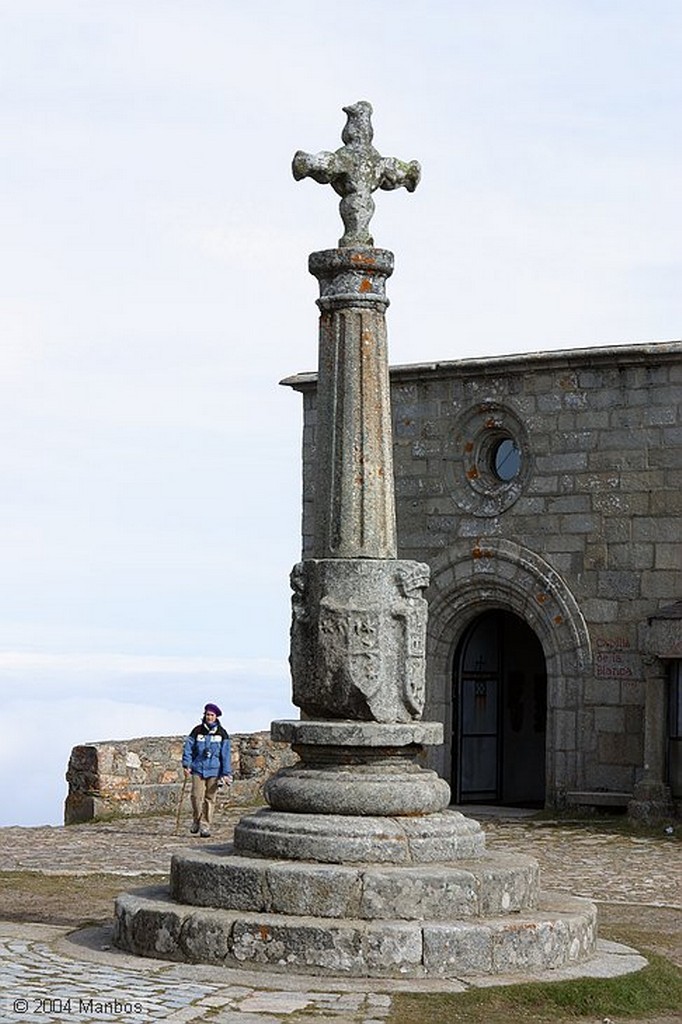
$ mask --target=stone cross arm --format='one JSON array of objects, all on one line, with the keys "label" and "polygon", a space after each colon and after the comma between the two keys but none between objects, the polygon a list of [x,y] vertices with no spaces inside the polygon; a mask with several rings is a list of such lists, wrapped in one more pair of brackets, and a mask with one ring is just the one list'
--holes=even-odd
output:
[{"label": "stone cross arm", "polygon": [[404,162],[394,158],[382,158],[382,175],[379,187],[383,190],[392,190],[403,186],[410,192],[414,192],[421,178],[421,168],[417,161]]},{"label": "stone cross arm", "polygon": [[293,159],[292,166],[293,175],[296,180],[300,180],[306,177],[310,177],[320,184],[331,184],[334,178],[336,162],[335,160],[336,154],[324,151],[314,155],[301,151],[297,151]]},{"label": "stone cross arm", "polygon": [[369,223],[376,207],[371,194],[378,189],[389,190],[404,187],[410,192],[414,191],[420,179],[421,170],[417,161],[404,162],[394,158],[382,157],[372,145],[373,131],[371,123],[372,107],[367,101],[360,101],[343,109],[347,115],[347,122],[342,133],[343,147],[334,152],[324,151],[314,155],[299,150],[293,158],[292,171],[296,181],[309,176],[320,184],[330,184],[341,197],[340,210],[345,232],[338,245],[342,247],[366,247],[374,244],[369,231]]}]

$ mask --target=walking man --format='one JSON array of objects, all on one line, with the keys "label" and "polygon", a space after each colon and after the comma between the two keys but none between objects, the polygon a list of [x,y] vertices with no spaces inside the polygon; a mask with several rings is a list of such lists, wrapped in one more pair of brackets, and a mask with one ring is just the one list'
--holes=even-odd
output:
[{"label": "walking man", "polygon": [[190,830],[192,834],[198,834],[203,838],[210,836],[210,829],[218,789],[224,779],[227,785],[232,784],[230,737],[219,722],[222,712],[216,704],[209,703],[205,705],[201,724],[194,727],[186,739],[183,747],[182,764],[186,778],[191,775],[191,799],[193,814],[193,823]]}]

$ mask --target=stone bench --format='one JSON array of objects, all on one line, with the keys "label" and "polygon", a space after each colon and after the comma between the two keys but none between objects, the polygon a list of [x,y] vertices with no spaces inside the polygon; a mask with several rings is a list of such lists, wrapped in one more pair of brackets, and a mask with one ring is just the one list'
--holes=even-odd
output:
[{"label": "stone bench", "polygon": [[626,808],[633,798],[632,792],[608,791],[601,791],[570,791],[566,793],[566,801],[569,806],[619,807]]}]

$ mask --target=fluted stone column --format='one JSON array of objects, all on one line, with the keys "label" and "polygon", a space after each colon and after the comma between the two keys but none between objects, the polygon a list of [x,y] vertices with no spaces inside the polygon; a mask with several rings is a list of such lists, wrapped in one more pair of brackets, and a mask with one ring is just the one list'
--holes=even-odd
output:
[{"label": "fluted stone column", "polygon": [[[341,212],[346,231],[337,248],[311,253],[308,267],[319,283],[319,340],[314,535],[312,556],[293,567],[291,663],[293,702],[302,710],[301,722],[273,722],[272,734],[289,741],[301,760],[293,770],[279,772],[266,787],[266,799],[275,812],[347,816],[428,815],[443,811],[451,797],[447,783],[418,763],[425,744],[442,743],[442,723],[420,723],[425,701],[425,648],[427,605],[423,595],[429,581],[428,565],[397,558],[393,449],[386,324],[386,282],[394,267],[393,253],[374,247],[369,228],[375,188],[416,187],[419,166],[381,157],[371,145],[371,106],[361,102],[345,109],[349,119],[342,135],[345,145],[334,154],[295,154],[293,175],[331,184],[342,197]],[[237,830],[237,844],[245,840],[245,832]]]},{"label": "fluted stone column", "polygon": [[308,267],[320,283],[320,310],[317,403],[318,419],[313,558],[358,558],[393,559],[397,553],[390,401],[385,313],[388,303],[384,284],[393,271],[393,254],[385,250],[347,248],[311,253]]},{"label": "fluted stone column", "polygon": [[320,283],[319,365],[315,492],[315,533],[312,557],[297,565],[292,572],[293,602],[291,658],[293,701],[307,717],[361,719],[382,722],[409,721],[420,718],[424,706],[426,603],[421,594],[429,582],[427,565],[395,558],[397,551],[391,417],[385,312],[388,302],[384,285],[393,268],[393,254],[374,248],[341,248],[311,254],[309,267]]},{"label": "fluted stone column", "polygon": [[[427,565],[397,558],[391,416],[388,369],[385,283],[393,268],[392,253],[374,248],[342,248],[311,254],[309,266],[320,283],[320,306],[315,533],[313,555],[292,570],[293,606],[290,655],[293,701],[302,710],[302,722],[272,722],[272,736],[289,741],[301,760],[296,767],[281,771],[266,785],[265,796],[273,811],[340,816],[434,815],[450,803],[448,783],[418,764],[424,745],[442,743],[442,723],[421,723],[425,699],[425,647],[427,604],[422,594],[430,579]],[[236,832],[236,841],[264,853],[276,837],[267,835],[271,823],[264,819]],[[286,835],[293,854],[300,841],[297,821]],[[322,832],[335,829],[326,820]],[[348,842],[339,835],[340,850]]]}]

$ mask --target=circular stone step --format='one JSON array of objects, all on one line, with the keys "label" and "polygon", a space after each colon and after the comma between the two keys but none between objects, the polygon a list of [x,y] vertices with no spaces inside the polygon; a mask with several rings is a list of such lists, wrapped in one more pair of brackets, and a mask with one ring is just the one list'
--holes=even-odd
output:
[{"label": "circular stone step", "polygon": [[441,722],[430,722],[422,721],[381,723],[373,721],[300,719],[296,720],[279,720],[271,722],[271,737],[273,741],[284,742],[297,746],[310,747],[320,746],[339,747],[394,748],[428,745],[438,745],[443,743],[443,726]]},{"label": "circular stone step", "polygon": [[371,920],[384,918],[441,920],[491,916],[535,908],[538,899],[539,875],[537,862],[531,857],[503,852],[487,853],[477,859],[449,864],[434,864],[402,866],[369,864],[349,865],[291,862],[234,855],[231,846],[225,846],[224,853],[190,850],[174,855],[171,862],[170,891],[173,900],[189,905],[278,914]]},{"label": "circular stone step", "polygon": [[289,813],[265,809],[253,814],[242,817],[234,831],[235,853],[272,858],[349,864],[366,863],[390,863],[399,864],[446,862],[479,857],[485,849],[485,835],[479,823],[454,810],[425,816],[385,817]]},{"label": "circular stone step", "polygon": [[201,908],[168,902],[166,891],[159,888],[139,895],[124,894],[116,900],[115,945],[134,954],[182,962],[218,964],[227,967],[247,967],[277,973],[296,971],[309,974],[360,977],[462,977],[468,975],[493,975],[558,968],[581,963],[593,955],[596,947],[596,908],[588,900],[543,893],[537,910],[479,920],[424,921],[331,919],[308,916],[288,916]]},{"label": "circular stone step", "polygon": [[358,766],[317,768],[306,765],[283,768],[267,781],[264,788],[265,799],[273,810],[303,813],[370,816],[425,815],[443,811],[450,802],[450,786],[434,771],[410,765],[389,770],[387,766],[379,765]]}]

